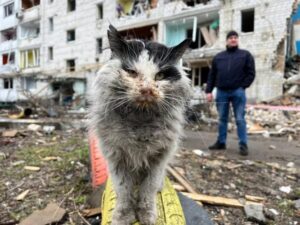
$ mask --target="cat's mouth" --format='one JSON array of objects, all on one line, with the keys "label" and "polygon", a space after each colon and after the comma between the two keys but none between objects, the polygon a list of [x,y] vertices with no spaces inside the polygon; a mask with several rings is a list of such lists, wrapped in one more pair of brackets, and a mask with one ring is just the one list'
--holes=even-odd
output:
[{"label": "cat's mouth", "polygon": [[145,88],[140,90],[140,95],[135,98],[135,102],[137,106],[142,107],[149,107],[156,103],[157,103],[158,99],[157,93],[151,89],[147,88],[147,89]]},{"label": "cat's mouth", "polygon": [[155,102],[156,104],[157,99],[153,96],[142,96],[144,95],[140,96],[135,99],[135,103],[139,106],[147,107],[153,105]]}]

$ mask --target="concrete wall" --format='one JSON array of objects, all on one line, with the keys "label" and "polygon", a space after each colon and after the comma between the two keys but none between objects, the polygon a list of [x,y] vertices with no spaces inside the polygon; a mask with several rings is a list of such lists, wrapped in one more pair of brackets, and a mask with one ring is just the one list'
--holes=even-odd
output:
[{"label": "concrete wall", "polygon": [[[276,61],[276,52],[280,42],[286,39],[287,31],[287,19],[291,16],[294,0],[263,0],[249,0],[245,1],[235,0],[230,1],[226,1],[226,3],[220,12],[220,40],[223,40],[222,45],[225,45],[225,39],[227,31],[234,29],[240,33],[241,48],[244,48],[248,50],[255,56],[257,76],[254,84],[248,91],[248,97],[258,100],[268,100],[281,95],[284,71],[280,70],[276,72],[273,68],[273,65]],[[248,33],[241,33],[241,10],[255,8],[255,25],[254,32]]]},{"label": "concrete wall", "polygon": [[[81,68],[85,65],[96,63],[96,40],[100,35],[97,31],[96,27],[97,17],[97,9],[96,5],[102,1],[90,0],[89,2],[82,0],[76,0],[76,10],[72,12],[67,12],[67,1],[54,1],[52,4],[46,3],[42,5],[41,34],[43,39],[43,43],[41,49],[41,69],[47,73],[55,75],[66,71],[66,60],[71,59],[75,59],[76,63],[76,68],[77,70]],[[67,30],[70,30],[75,29],[76,40],[71,42],[67,42]],[[53,47],[53,60],[48,60],[48,51],[49,47]],[[53,16],[54,28],[52,32],[49,29],[49,18]],[[104,9],[104,14],[107,12]]]}]

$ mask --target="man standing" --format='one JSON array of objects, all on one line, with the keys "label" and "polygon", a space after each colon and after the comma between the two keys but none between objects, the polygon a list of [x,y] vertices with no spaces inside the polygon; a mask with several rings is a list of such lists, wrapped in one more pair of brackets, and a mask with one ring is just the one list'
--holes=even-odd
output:
[{"label": "man standing", "polygon": [[216,55],[212,62],[212,67],[208,79],[206,91],[208,102],[211,102],[213,98],[212,93],[213,88],[216,87],[217,89],[216,103],[219,116],[218,138],[216,143],[209,147],[210,150],[225,150],[226,148],[227,128],[230,102],[232,104],[237,127],[237,132],[239,139],[239,146],[240,154],[245,156],[248,155],[247,136],[247,131],[245,117],[246,98],[245,91],[252,83],[255,77],[255,63],[253,57],[250,52],[238,48],[239,40],[238,32],[231,31],[227,34],[226,41],[226,50]]}]

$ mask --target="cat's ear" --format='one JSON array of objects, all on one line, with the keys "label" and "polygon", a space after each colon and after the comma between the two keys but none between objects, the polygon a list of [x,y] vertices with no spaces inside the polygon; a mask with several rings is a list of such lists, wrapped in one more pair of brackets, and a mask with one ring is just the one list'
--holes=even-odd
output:
[{"label": "cat's ear", "polygon": [[116,57],[122,58],[127,45],[126,41],[125,41],[114,26],[110,25],[109,24],[109,28],[107,32],[109,42],[111,51],[112,51],[113,55],[118,56]]},{"label": "cat's ear", "polygon": [[182,57],[186,49],[188,48],[192,41],[191,39],[186,39],[179,44],[178,45],[171,48],[170,47],[171,54],[169,54],[168,61],[169,64],[176,64]]}]

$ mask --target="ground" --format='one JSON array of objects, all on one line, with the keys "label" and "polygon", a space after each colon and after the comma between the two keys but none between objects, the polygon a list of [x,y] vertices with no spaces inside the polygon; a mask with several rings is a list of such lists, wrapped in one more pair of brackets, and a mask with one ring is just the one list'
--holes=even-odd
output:
[{"label": "ground", "polygon": [[[92,192],[89,173],[89,160],[87,135],[85,130],[77,129],[71,129],[62,131],[56,131],[52,134],[46,135],[41,132],[21,131],[17,137],[11,138],[0,137],[1,154],[0,159],[0,225],[16,224],[37,209],[43,209],[50,202],[55,202],[67,211],[67,215],[60,224],[87,224],[82,217],[81,210],[90,206],[87,200]],[[197,132],[187,131],[183,146],[176,156],[172,165],[178,169],[199,193],[241,199],[247,194],[266,198],[265,207],[276,209],[280,214],[271,220],[267,220],[269,224],[286,225],[300,223],[300,219],[293,205],[293,200],[300,198],[299,168],[300,162],[300,148],[297,142],[288,142],[286,137],[267,139],[261,136],[251,136],[249,144],[250,148],[250,154],[246,159],[239,156],[237,150],[237,140],[234,134],[229,135],[229,149],[223,153],[216,153],[200,156],[194,153],[192,149],[199,149],[208,154],[207,146],[214,142],[215,132]],[[203,205],[216,224],[257,224],[247,220],[242,209],[209,205]],[[288,194],[278,191],[281,186],[291,186],[292,191]],[[16,196],[28,189],[28,194],[22,201],[16,201]],[[25,166],[34,166],[39,167],[40,171],[32,171],[24,169]],[[270,149],[269,145],[274,145],[277,149]],[[289,167],[285,166],[290,162],[294,162]],[[86,219],[92,224],[92,219]]]}]

